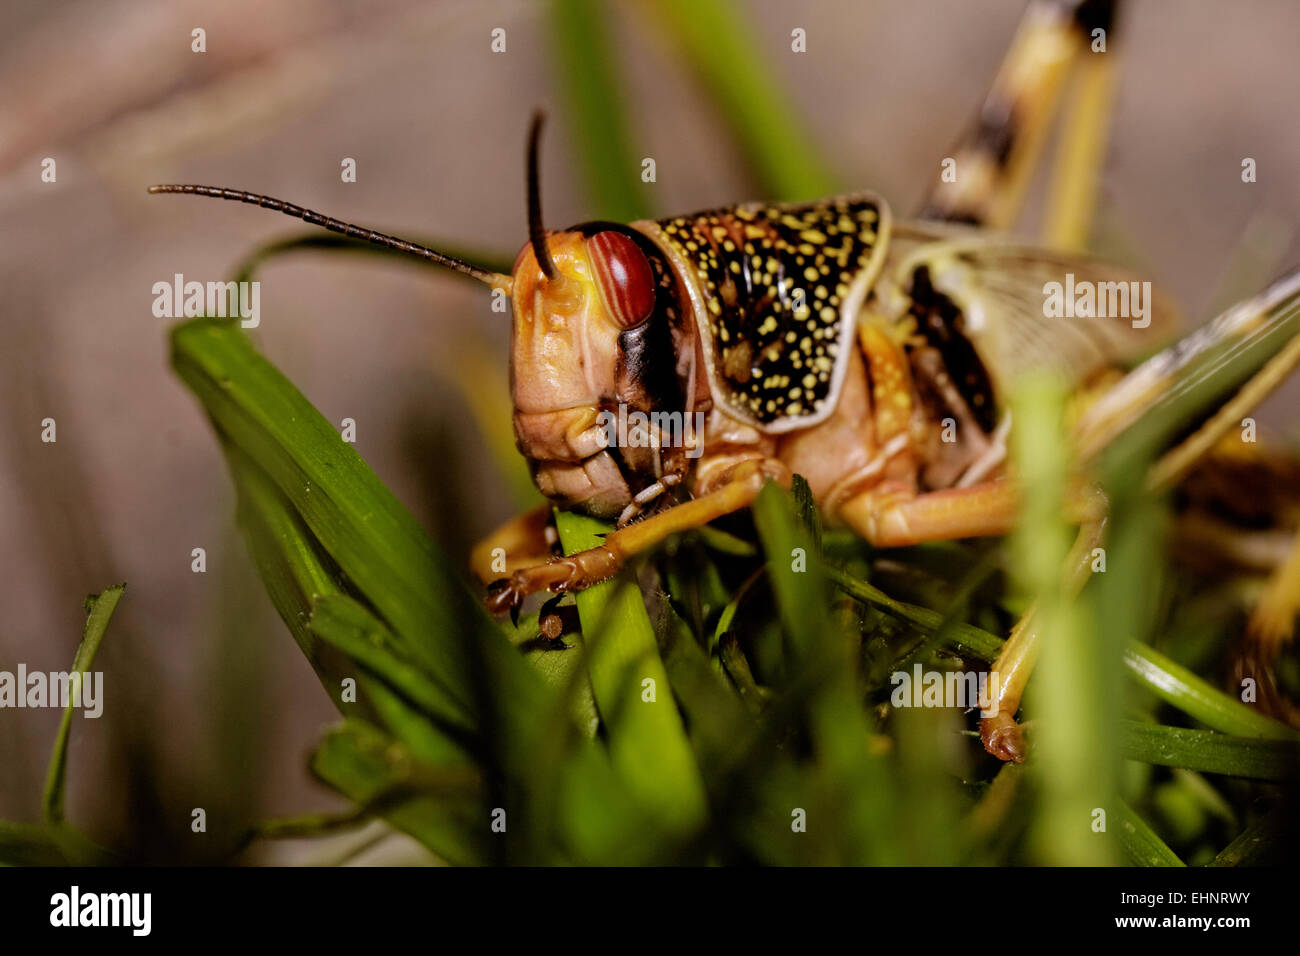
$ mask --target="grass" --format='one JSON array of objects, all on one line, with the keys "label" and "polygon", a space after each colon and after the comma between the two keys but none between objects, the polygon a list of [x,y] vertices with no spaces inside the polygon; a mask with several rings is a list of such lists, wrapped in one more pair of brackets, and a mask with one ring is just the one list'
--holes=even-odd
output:
[{"label": "grass", "polygon": [[[1140,814],[1144,791],[1118,793],[1120,759],[1248,780],[1286,780],[1296,763],[1296,736],[1142,643],[1100,644],[1134,684],[1213,730],[1117,718],[1110,738],[1091,684],[1066,685],[1077,699],[1040,716],[1055,759],[1032,762],[1030,805],[989,832],[974,825],[996,772],[958,714],[887,713],[866,678],[878,654],[892,667],[914,659],[943,670],[995,657],[1002,638],[977,620],[1010,620],[1015,588],[1005,580],[970,592],[959,614],[901,600],[882,587],[892,578],[911,593],[955,588],[978,559],[952,547],[944,560],[864,580],[881,559],[864,544],[824,534],[806,491],[791,496],[769,486],[754,509],[753,531],[686,536],[642,567],[575,597],[582,627],[570,650],[518,650],[538,633],[534,616],[505,627],[488,619],[462,578],[328,423],[259,355],[234,323],[197,319],[173,333],[174,365],[207,408],[224,446],[240,496],[240,520],[270,595],[347,719],[324,739],[311,764],[317,776],[359,803],[358,817],[380,815],[452,862],[650,862],[885,863],[1007,861],[1169,863],[1179,859]],[[1034,550],[1059,498],[1049,495],[1026,530],[1024,565],[1060,565],[1064,525],[1049,553]],[[567,551],[590,547],[608,527],[581,516],[561,514],[557,523]],[[1075,623],[1078,645],[1063,662],[1077,679],[1080,654],[1100,656],[1084,617]],[[1096,806],[1111,808],[1115,841],[1074,824]],[[1052,402],[1036,394],[1043,425],[1024,431],[1039,454],[1053,429]],[[350,676],[358,682],[356,703],[343,701],[338,688]],[[496,810],[505,810],[506,833],[490,829]],[[1053,578],[1049,570],[1030,583],[1041,592]],[[1092,789],[1105,778],[1115,782],[1115,794]]]},{"label": "grass", "polygon": [[[1167,767],[1236,781],[1221,792],[1239,829],[1211,817],[1180,848],[1220,862],[1250,862],[1267,834],[1251,817],[1257,787],[1293,777],[1300,745],[1294,732],[1229,697],[1148,645],[1129,642],[1112,656],[1135,690],[1112,741],[1101,736],[1098,700],[1085,696],[1059,712],[1037,708],[1055,758],[1031,760],[1029,776],[1012,777],[981,753],[969,715],[889,709],[879,675],[915,661],[940,670],[977,666],[997,655],[1005,625],[1026,598],[999,568],[1010,566],[999,548],[981,555],[959,544],[878,555],[858,540],[825,530],[802,482],[791,496],[770,485],[754,508],[752,523],[681,537],[648,562],[576,597],[582,627],[567,651],[539,647],[535,615],[513,626],[488,619],[474,590],[336,431],[229,320],[199,319],[173,332],[173,364],[210,415],[239,495],[238,523],[273,602],[342,715],[310,759],[315,776],[356,803],[349,815],[265,821],[240,842],[316,833],[381,817],[453,863],[773,863],[1182,862],[1163,837],[1156,798]],[[62,810],[68,713],[51,764],[45,828],[0,828],[0,849],[10,861],[105,860],[109,855],[66,827]],[[1116,769],[1107,833],[1061,838],[1093,804],[1062,798],[1080,755],[1150,767],[1140,786],[1126,786]],[[88,669],[121,590],[95,599],[75,668]],[[608,528],[581,516],[560,514],[557,522],[566,550],[588,547]],[[1049,520],[1045,509],[1024,531],[1035,537]],[[1024,564],[1045,562],[1030,540]],[[1053,405],[1040,395],[1045,436]],[[1167,723],[1174,715],[1211,729]],[[1079,622],[1079,643],[1097,639]],[[504,833],[491,825],[504,812]]]}]

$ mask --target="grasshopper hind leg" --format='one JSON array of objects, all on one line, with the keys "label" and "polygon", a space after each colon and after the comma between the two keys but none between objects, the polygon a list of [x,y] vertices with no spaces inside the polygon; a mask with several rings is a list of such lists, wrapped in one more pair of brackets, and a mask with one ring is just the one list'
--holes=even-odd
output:
[{"label": "grasshopper hind leg", "polygon": [[1051,183],[1046,238],[1060,248],[1080,249],[1085,246],[1104,153],[1115,74],[1112,55],[1098,52],[1097,37],[1113,44],[1116,0],[1032,0],[966,135],[960,140],[928,193],[921,218],[1007,229],[1017,222],[1059,109],[1065,100],[1069,107]]}]

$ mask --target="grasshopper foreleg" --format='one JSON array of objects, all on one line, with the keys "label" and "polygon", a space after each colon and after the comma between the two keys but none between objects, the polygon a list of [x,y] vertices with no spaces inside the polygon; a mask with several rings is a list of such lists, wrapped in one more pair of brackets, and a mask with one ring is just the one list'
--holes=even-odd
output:
[{"label": "grasshopper foreleg", "polygon": [[749,459],[741,462],[720,478],[718,486],[712,491],[609,533],[601,546],[554,559],[547,563],[521,569],[493,583],[486,604],[490,611],[499,614],[518,606],[528,595],[546,590],[558,593],[586,588],[612,577],[630,558],[651,548],[673,534],[699,527],[723,516],[745,508],[752,504],[767,481],[772,480],[788,485],[791,477],[784,465],[773,459]]}]

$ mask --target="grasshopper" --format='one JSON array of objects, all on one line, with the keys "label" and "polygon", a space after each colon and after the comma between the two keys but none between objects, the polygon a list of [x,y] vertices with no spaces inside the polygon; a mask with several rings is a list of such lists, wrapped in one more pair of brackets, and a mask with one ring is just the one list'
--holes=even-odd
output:
[{"label": "grasshopper", "polygon": [[[511,373],[515,440],[548,504],[506,525],[474,551],[471,563],[488,588],[487,605],[494,613],[515,612],[532,593],[568,593],[603,581],[666,538],[748,508],[768,481],[789,487],[795,474],[804,476],[824,517],[883,549],[931,541],[1007,534],[1017,521],[1019,496],[1007,459],[1008,388],[1030,370],[1051,370],[1070,388],[1095,399],[1076,429],[1075,444],[1093,454],[1125,426],[1195,357],[1234,338],[1248,339],[1269,328],[1267,316],[1300,301],[1300,281],[1293,275],[1122,377],[1123,370],[1170,338],[1178,319],[1168,300],[1126,270],[1074,253],[1026,245],[973,225],[1000,217],[966,197],[931,214],[944,221],[898,221],[884,198],[867,191],[799,204],[749,203],[653,221],[589,222],[555,232],[543,228],[537,159],[542,117],[536,114],[527,140],[528,236],[509,275],[495,273],[432,249],[259,194],[203,185],[159,185],[150,192],[195,194],[258,205],[458,271],[511,298]],[[1026,752],[1014,715],[1038,645],[1032,612],[1017,625],[997,665],[1000,706],[980,727],[986,748],[1001,759],[1023,760]],[[1161,463],[1170,482],[1210,447],[1245,402],[1257,402],[1300,360],[1293,343],[1217,417]],[[616,523],[599,548],[554,556],[546,524],[550,506],[580,511]],[[1014,71],[996,81],[989,102],[1017,101],[1022,143],[1045,85],[1059,84],[1054,65],[1027,91]],[[1098,540],[1106,514],[1101,490],[1081,479],[1069,502],[1083,545]],[[1004,134],[990,160],[987,131],[977,131],[975,165],[989,181],[1024,159]],[[1092,290],[1091,304],[1070,319],[1047,306],[1051,287]],[[1020,44],[1043,48],[1032,32],[1079,27],[1056,13],[1029,22]]]}]

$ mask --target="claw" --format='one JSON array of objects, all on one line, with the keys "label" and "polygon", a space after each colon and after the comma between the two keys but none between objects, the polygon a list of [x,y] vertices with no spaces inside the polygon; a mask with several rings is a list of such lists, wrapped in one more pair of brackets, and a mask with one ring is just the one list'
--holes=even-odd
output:
[{"label": "claw", "polygon": [[514,578],[502,578],[494,581],[488,586],[484,602],[488,611],[495,616],[508,610],[510,614],[513,625],[517,626],[524,595],[515,586]]},{"label": "claw", "polygon": [[1028,750],[1022,729],[1010,715],[1000,713],[992,717],[983,718],[980,722],[981,739],[987,752],[991,755],[1003,761],[1024,762],[1028,754]]}]

